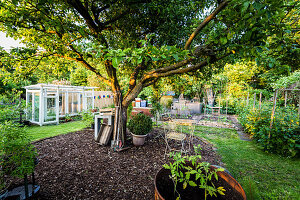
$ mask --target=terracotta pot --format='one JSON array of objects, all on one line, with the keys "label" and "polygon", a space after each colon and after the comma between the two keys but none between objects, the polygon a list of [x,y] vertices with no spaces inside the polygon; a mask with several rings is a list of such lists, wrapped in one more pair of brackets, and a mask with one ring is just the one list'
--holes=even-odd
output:
[{"label": "terracotta pot", "polygon": [[145,137],[146,139],[147,135],[136,135],[132,133],[131,133],[133,137],[133,144],[136,146],[142,146],[144,143],[145,141]]},{"label": "terracotta pot", "polygon": [[[246,200],[246,195],[241,185],[230,175],[224,171],[221,171],[217,172],[219,179],[221,178],[222,179],[228,183],[231,187],[234,190],[238,193],[239,193],[241,197],[240,199],[242,200]],[[161,193],[165,192],[161,190],[159,185],[158,184],[158,180],[167,179],[169,179],[170,171],[164,168],[161,168],[156,175],[154,180],[155,190],[155,200],[162,200],[169,199]],[[196,199],[204,199],[204,197],[198,195]],[[171,188],[171,187],[166,190],[174,191],[174,187]],[[217,168],[213,166],[209,166],[213,169],[215,169]],[[224,193],[225,193],[226,196],[226,190]],[[184,199],[183,195],[182,198]]]}]

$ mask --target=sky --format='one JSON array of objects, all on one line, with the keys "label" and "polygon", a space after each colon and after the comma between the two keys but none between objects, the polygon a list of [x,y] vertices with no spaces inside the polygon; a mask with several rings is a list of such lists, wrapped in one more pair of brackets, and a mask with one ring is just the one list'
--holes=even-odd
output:
[{"label": "sky", "polygon": [[20,44],[20,40],[15,40],[12,38],[6,37],[6,33],[2,32],[0,32],[0,45],[2,48],[3,46],[5,50],[10,50],[12,46],[13,47],[23,47],[26,45]]}]

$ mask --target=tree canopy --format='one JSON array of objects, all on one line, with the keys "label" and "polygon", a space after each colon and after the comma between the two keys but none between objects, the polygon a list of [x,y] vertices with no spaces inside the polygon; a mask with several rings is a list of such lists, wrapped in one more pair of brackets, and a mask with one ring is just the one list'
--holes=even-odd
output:
[{"label": "tree canopy", "polygon": [[[78,63],[94,73],[100,81],[110,86],[114,94],[115,105],[121,105],[126,109],[132,100],[141,92],[143,88],[155,83],[159,78],[178,74],[191,73],[208,69],[213,65],[223,65],[227,59],[244,58],[253,58],[260,55],[262,48],[267,44],[270,37],[277,38],[282,38],[285,33],[295,33],[295,26],[286,22],[293,12],[297,14],[297,7],[300,1],[288,0],[205,0],[201,1],[193,0],[121,0],[117,1],[111,0],[100,1],[96,0],[19,0],[0,0],[0,30],[6,32],[9,36],[21,39],[29,48],[37,50],[26,58],[27,63],[23,62],[19,66],[25,70],[32,65],[32,59],[37,66],[43,60],[55,57]],[[16,61],[13,65],[18,65]]]}]

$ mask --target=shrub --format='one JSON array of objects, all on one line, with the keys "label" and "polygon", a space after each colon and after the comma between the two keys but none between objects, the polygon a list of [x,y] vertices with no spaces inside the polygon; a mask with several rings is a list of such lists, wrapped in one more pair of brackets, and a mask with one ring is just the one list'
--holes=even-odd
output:
[{"label": "shrub", "polygon": [[4,173],[12,176],[21,178],[27,174],[31,174],[34,170],[34,166],[35,166],[34,162],[37,155],[36,151],[34,147],[30,142],[26,135],[25,128],[20,128],[16,126],[11,122],[5,122],[4,124],[0,124],[0,137],[1,167]]},{"label": "shrub", "polygon": [[23,100],[19,101],[19,99],[9,99],[9,97],[2,95],[0,95],[0,123],[3,123],[8,120],[13,121],[19,119],[20,115],[20,113],[25,107],[25,101]]},{"label": "shrub", "polygon": [[138,113],[138,114],[133,117],[133,118],[129,120],[128,125],[129,130],[134,134],[137,135],[145,135],[149,133],[152,129],[152,121],[150,117],[142,113]]},{"label": "shrub", "polygon": [[92,111],[88,110],[87,111],[83,111],[81,114],[83,122],[84,121],[86,125],[87,126],[91,126],[94,122],[94,113]]},{"label": "shrub", "polygon": [[299,124],[299,120],[297,110],[294,108],[277,108],[275,114],[273,121],[272,128],[270,129],[271,116],[272,106],[263,106],[261,110],[255,109],[248,107],[243,110],[245,111],[239,112],[239,120],[242,125],[245,129],[255,140],[259,145],[263,147],[265,151],[292,157],[299,156],[300,143]]}]

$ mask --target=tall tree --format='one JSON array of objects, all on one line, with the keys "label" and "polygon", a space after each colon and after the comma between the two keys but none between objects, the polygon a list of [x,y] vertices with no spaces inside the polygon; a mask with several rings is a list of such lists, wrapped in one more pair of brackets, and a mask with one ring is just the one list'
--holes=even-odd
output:
[{"label": "tall tree", "polygon": [[[174,0],[170,1],[160,0],[106,0],[102,1],[94,0],[23,0],[19,1],[13,0],[0,0],[0,30],[4,31],[10,36],[20,38],[28,47],[41,48],[46,52],[40,54],[41,58],[48,56],[54,56],[80,63],[86,68],[96,74],[98,79],[110,86],[114,94],[114,101],[116,105],[121,107],[123,125],[122,129],[124,134],[126,130],[126,123],[127,118],[126,111],[129,104],[139,94],[143,88],[156,82],[158,78],[202,70],[207,66],[223,62],[233,53],[249,57],[257,55],[256,47],[264,45],[268,36],[279,34],[286,29],[282,20],[285,16],[289,7],[295,6],[298,2],[289,0],[217,0],[205,0],[201,1],[191,0]],[[121,78],[128,81],[125,86]],[[101,73],[101,69],[105,69],[105,73]],[[121,90],[128,87],[127,91]]]}]

